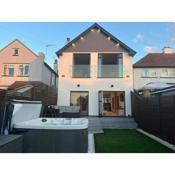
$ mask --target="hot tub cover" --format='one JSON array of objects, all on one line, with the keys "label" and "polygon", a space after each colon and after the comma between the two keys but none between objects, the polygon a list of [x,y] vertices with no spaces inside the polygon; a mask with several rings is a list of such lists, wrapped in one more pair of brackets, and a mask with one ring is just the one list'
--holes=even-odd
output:
[{"label": "hot tub cover", "polygon": [[[55,129],[62,130],[70,130],[87,129],[88,127],[88,120],[87,118],[37,118],[39,119],[34,119],[23,122],[18,123],[14,124],[14,128],[23,129],[42,129],[57,130]],[[44,119],[48,120],[46,122],[42,122],[43,119]]]}]

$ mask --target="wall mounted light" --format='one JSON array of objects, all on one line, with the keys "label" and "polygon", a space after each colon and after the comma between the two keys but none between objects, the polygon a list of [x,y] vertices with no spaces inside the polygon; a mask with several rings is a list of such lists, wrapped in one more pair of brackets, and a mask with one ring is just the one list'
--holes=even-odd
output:
[{"label": "wall mounted light", "polygon": [[96,30],[99,32],[100,32],[100,29]]},{"label": "wall mounted light", "polygon": [[112,38],[110,37],[106,38],[109,40]]},{"label": "wall mounted light", "polygon": [[82,40],[84,40],[84,37],[79,38]]},{"label": "wall mounted light", "polygon": [[118,43],[115,45],[118,47],[121,45]]},{"label": "wall mounted light", "polygon": [[92,32],[94,32],[94,29],[91,29]]},{"label": "wall mounted light", "polygon": [[76,44],[72,43],[72,46],[75,47],[75,45]]}]

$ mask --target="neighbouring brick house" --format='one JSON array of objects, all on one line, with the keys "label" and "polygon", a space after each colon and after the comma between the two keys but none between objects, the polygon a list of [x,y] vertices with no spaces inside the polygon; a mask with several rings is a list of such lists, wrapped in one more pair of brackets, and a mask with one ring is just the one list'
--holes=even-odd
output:
[{"label": "neighbouring brick house", "polygon": [[[48,98],[51,92],[50,96],[55,97],[54,102],[56,104],[57,94],[57,85],[58,77],[57,70],[53,69],[44,61],[45,55],[41,53],[36,54],[26,46],[20,41],[16,39],[0,50],[0,89],[7,90],[8,98],[16,98],[20,99],[27,98],[30,100],[40,100]],[[42,91],[47,93],[41,95]],[[47,99],[49,101],[52,99]],[[54,64],[54,68],[56,67]],[[9,97],[10,93],[11,97]]]},{"label": "neighbouring brick house", "polygon": [[0,89],[6,89],[12,84],[17,81],[39,81],[44,83],[49,86],[57,87],[57,82],[58,76],[56,72],[46,63],[44,61],[44,57],[45,57],[43,53],[36,54],[26,46],[20,41],[17,39],[10,43],[2,49],[0,51]]}]

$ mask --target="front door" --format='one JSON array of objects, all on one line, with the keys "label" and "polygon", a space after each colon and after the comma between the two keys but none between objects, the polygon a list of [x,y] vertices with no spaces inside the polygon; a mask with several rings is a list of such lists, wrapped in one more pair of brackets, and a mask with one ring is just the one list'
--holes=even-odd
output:
[{"label": "front door", "polygon": [[79,106],[80,108],[80,114],[83,116],[87,116],[88,114],[88,109],[89,101],[88,103],[89,99],[88,101],[89,97],[89,93],[86,91],[87,92],[83,91],[78,92],[76,91],[72,91],[70,97],[70,105],[73,106]]}]

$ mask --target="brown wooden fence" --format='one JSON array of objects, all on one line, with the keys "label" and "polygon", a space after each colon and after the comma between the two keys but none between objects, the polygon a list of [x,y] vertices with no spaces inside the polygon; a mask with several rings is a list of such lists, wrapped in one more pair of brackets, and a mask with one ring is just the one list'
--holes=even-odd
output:
[{"label": "brown wooden fence", "polygon": [[12,91],[12,93],[9,93],[9,91],[7,91],[6,96],[6,100],[16,99],[21,100],[39,101],[42,101],[42,104],[45,105],[56,105],[57,103],[57,89],[53,87],[48,86],[44,84],[40,84],[36,86],[35,86],[31,89],[24,93],[19,93],[15,91]]},{"label": "brown wooden fence", "polygon": [[175,144],[175,95],[171,96],[162,96],[158,95],[153,97],[143,97],[138,94],[135,92],[131,92],[132,108],[132,114],[138,124],[138,127],[148,132],[173,144]]},{"label": "brown wooden fence", "polygon": [[36,101],[42,101],[42,104],[45,105],[56,105],[57,103],[57,89],[53,87],[48,86],[42,83],[36,86],[33,86],[32,89],[31,89],[24,93],[18,93],[18,92],[14,90],[8,91],[10,90],[0,90],[0,102],[12,100],[11,99],[23,100]]},{"label": "brown wooden fence", "polygon": [[0,89],[0,102],[5,101],[6,97],[6,90]]}]

